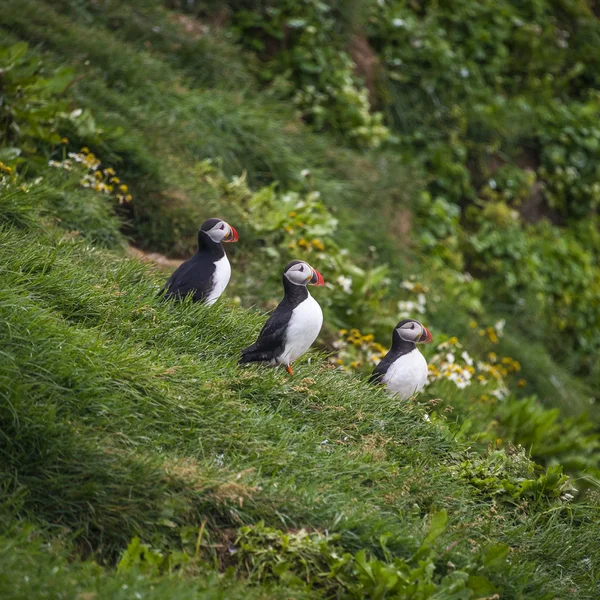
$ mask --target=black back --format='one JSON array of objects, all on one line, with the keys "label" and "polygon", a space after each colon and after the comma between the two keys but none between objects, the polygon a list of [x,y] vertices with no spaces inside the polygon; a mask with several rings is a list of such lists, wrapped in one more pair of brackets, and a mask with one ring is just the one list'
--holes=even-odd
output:
[{"label": "black back", "polygon": [[[241,363],[256,362],[268,362],[276,358],[283,352],[286,343],[287,329],[293,310],[309,296],[306,286],[293,284],[283,275],[284,297],[269,318],[260,333],[256,342],[242,351]],[[287,268],[293,265],[304,261],[292,261]]]},{"label": "black back", "polygon": [[373,371],[369,379],[369,382],[374,383],[380,383],[391,365],[400,357],[412,351],[416,348],[416,343],[414,342],[403,340],[397,331],[397,328],[408,322],[412,321],[410,318],[397,323],[399,324],[394,329],[392,337],[392,346],[390,350],[382,360],[378,364]]},{"label": "black back", "polygon": [[214,242],[206,232],[216,225],[221,219],[212,218],[204,222],[198,234],[198,250],[195,255],[186,261],[176,269],[167,282],[161,293],[165,299],[181,299],[190,294],[195,302],[203,301],[210,293],[213,287],[213,276],[215,272],[215,263],[225,255],[221,242]]}]

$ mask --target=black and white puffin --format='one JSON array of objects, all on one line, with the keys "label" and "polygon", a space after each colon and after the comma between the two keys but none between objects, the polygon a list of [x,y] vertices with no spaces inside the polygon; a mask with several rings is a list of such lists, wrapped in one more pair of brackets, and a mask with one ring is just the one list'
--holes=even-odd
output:
[{"label": "black and white puffin", "polygon": [[221,242],[238,242],[238,234],[234,227],[219,218],[210,218],[202,224],[198,234],[198,250],[195,255],[180,265],[170,277],[162,291],[163,297],[167,299],[182,298],[190,294],[195,302],[204,302],[209,305],[213,305],[227,287],[231,273],[231,267]]},{"label": "black and white puffin", "polygon": [[370,378],[370,382],[385,384],[389,391],[403,399],[407,399],[423,389],[427,380],[428,370],[427,362],[417,347],[416,343],[430,343],[433,339],[430,331],[419,322],[411,319],[406,319],[399,322],[393,332],[391,349],[375,368]]},{"label": "black and white puffin", "polygon": [[307,351],[317,338],[323,324],[323,315],[321,307],[308,291],[307,285],[324,286],[323,276],[304,261],[294,260],[286,266],[283,276],[284,297],[263,327],[256,342],[243,350],[240,363],[261,362],[284,365],[289,374],[293,375],[292,363]]}]

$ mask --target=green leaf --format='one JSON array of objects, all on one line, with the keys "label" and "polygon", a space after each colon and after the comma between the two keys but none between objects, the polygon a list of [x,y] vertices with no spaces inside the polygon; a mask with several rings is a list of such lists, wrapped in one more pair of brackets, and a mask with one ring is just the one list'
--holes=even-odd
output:
[{"label": "green leaf", "polygon": [[443,534],[446,528],[447,520],[447,511],[444,509],[433,514],[428,534],[423,541],[421,548],[429,547],[439,536]]},{"label": "green leaf", "polygon": [[18,42],[9,48],[9,58],[12,62],[16,62],[23,56],[27,53],[28,49],[28,44],[23,41]]},{"label": "green leaf", "polygon": [[484,566],[489,567],[495,567],[499,566],[504,563],[509,552],[509,547],[505,544],[501,543],[493,546],[488,549],[483,559]]},{"label": "green leaf", "polygon": [[0,161],[5,162],[9,162],[14,160],[21,155],[21,149],[16,147],[6,147],[4,148],[0,148]]},{"label": "green leaf", "polygon": [[482,576],[476,575],[470,575],[467,582],[467,587],[474,592],[476,597],[479,598],[493,595],[498,591],[492,583],[486,578]]}]

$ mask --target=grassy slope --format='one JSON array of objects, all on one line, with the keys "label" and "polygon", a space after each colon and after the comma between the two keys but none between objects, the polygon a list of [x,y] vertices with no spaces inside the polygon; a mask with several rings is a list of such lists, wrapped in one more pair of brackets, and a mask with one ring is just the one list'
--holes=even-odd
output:
[{"label": "grassy slope", "polygon": [[[590,564],[599,561],[597,507],[493,502],[456,475],[465,451],[440,427],[424,422],[422,408],[396,403],[352,377],[328,370],[318,356],[299,366],[293,380],[270,368],[237,369],[237,351],[254,336],[264,317],[221,302],[211,310],[193,305],[164,305],[156,301],[159,279],[145,266],[64,235],[34,214],[33,205],[47,201],[51,181],[27,207],[21,198],[2,198],[0,325],[3,352],[0,373],[0,497],[0,596],[29,598],[62,592],[68,597],[95,590],[102,597],[130,597],[134,589],[147,597],[303,597],[301,592],[275,588],[250,588],[230,577],[218,580],[214,570],[228,565],[219,547],[231,544],[240,525],[260,521],[289,531],[301,527],[338,532],[345,550],[365,548],[381,556],[380,535],[390,534],[387,546],[393,556],[410,557],[426,535],[430,512],[446,507],[450,516],[449,528],[436,545],[438,572],[447,572],[449,560],[460,568],[498,541],[511,545],[510,563],[484,570],[507,598],[598,597],[598,576]],[[179,77],[161,57],[140,54],[99,27],[73,22],[39,1],[8,2],[0,19],[14,33],[43,43],[60,62],[62,52],[79,63],[94,55],[88,76],[77,85],[81,105],[91,104],[102,121],[127,127],[117,149],[126,157],[122,176],[134,181],[145,213],[135,215],[137,232],[147,236],[149,245],[169,248],[194,231],[201,213],[223,205],[195,188],[193,174],[177,168],[186,162],[220,154],[232,174],[245,167],[258,182],[278,178],[289,182],[308,164],[325,185],[331,171],[351,173],[355,158],[311,158],[325,143],[296,129],[281,133],[288,116],[278,107],[271,123],[241,95],[227,90],[176,93]],[[160,578],[115,574],[111,567],[134,535],[160,548],[180,548],[180,534],[187,526],[196,530],[207,520],[203,557],[213,561],[190,583],[173,575]],[[331,197],[356,202],[362,171],[344,188],[330,182]],[[169,185],[181,200],[180,211],[160,212]],[[202,124],[212,105],[220,128]],[[72,558],[93,555],[105,568]],[[119,68],[123,79],[138,81],[131,90],[119,84]],[[257,143],[239,147],[240,139],[254,139]],[[232,102],[230,113],[220,110],[224,102]],[[114,236],[114,227],[107,226],[104,237]],[[107,207],[95,204],[99,215]],[[160,161],[153,156],[160,145]]]},{"label": "grassy slope", "polygon": [[[156,299],[157,286],[146,267],[68,239],[4,229],[1,259],[4,288],[1,296],[3,355],[1,377],[3,449],[1,462],[3,487],[12,511],[57,535],[67,529],[79,550],[96,552],[102,560],[113,561],[134,535],[176,548],[179,528],[207,521],[208,538],[221,544],[233,527],[262,520],[285,529],[304,527],[339,532],[346,549],[366,548],[378,553],[380,535],[389,533],[388,549],[401,557],[411,553],[422,539],[429,511],[447,507],[451,524],[440,545],[440,559],[459,566],[497,540],[510,544],[512,565],[493,577],[507,598],[534,597],[576,589],[578,598],[594,597],[595,578],[582,559],[598,557],[598,526],[591,521],[593,513],[582,507],[506,506],[483,500],[451,469],[459,463],[462,451],[437,427],[423,421],[420,409],[398,404],[355,379],[324,368],[318,358],[298,366],[296,377],[290,380],[279,371],[265,368],[238,369],[236,362],[239,349],[250,340],[263,318],[222,304],[213,310],[191,305],[161,305]],[[4,540],[4,570],[11,554]],[[32,572],[32,586],[40,585]]]}]

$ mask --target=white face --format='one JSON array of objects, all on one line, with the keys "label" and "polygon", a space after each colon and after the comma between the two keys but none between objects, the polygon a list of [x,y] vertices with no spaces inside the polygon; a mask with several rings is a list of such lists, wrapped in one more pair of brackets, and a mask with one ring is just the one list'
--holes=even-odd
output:
[{"label": "white face", "polygon": [[306,285],[311,280],[313,273],[312,269],[307,263],[301,262],[294,265],[289,269],[285,273],[285,277],[292,283],[296,285]]},{"label": "white face", "polygon": [[206,231],[207,235],[210,237],[213,242],[217,243],[222,242],[225,237],[231,235],[231,227],[227,223],[223,221],[219,221],[212,229]]},{"label": "white face", "polygon": [[409,321],[396,329],[396,330],[401,338],[406,341],[415,342],[415,343],[420,339],[424,332],[423,326],[419,323],[415,321]]}]

